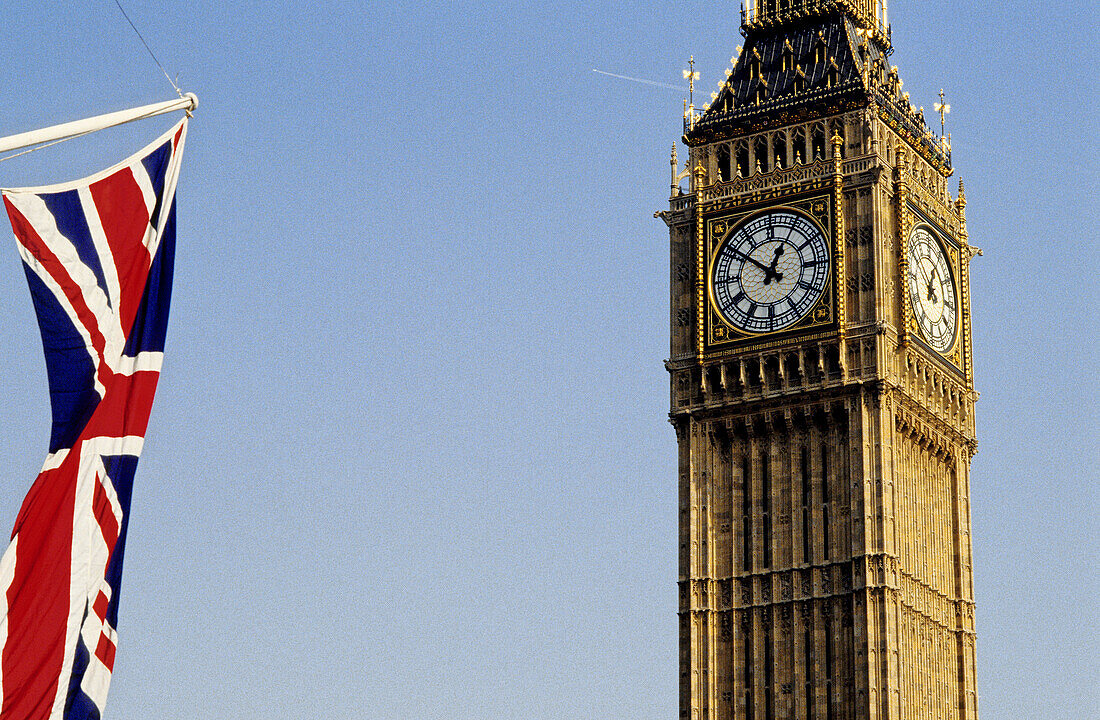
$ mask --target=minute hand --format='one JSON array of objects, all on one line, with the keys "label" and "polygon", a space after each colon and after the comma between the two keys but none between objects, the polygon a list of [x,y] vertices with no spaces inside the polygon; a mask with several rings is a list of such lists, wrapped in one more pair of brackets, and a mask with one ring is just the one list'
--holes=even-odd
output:
[{"label": "minute hand", "polygon": [[752,257],[751,256],[742,254],[738,252],[734,254],[735,256],[746,262],[752,263],[770,275],[773,273],[773,269]]}]

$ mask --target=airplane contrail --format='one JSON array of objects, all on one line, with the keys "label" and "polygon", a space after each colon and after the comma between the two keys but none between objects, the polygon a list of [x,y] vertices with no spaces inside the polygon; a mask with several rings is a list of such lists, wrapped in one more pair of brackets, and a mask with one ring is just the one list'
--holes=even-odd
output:
[{"label": "airplane contrail", "polygon": [[686,92],[687,88],[670,84],[632,77],[603,71],[594,68],[592,71],[599,74],[625,80],[674,90],[678,90]]}]

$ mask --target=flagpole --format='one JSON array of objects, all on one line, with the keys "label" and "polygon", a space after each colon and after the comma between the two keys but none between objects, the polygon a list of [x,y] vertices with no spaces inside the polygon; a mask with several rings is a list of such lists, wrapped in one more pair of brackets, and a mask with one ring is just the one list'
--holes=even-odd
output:
[{"label": "flagpole", "polygon": [[190,112],[196,109],[198,104],[197,95],[187,92],[183,97],[173,100],[110,113],[9,136],[0,139],[0,153],[81,135],[138,120],[180,110]]}]

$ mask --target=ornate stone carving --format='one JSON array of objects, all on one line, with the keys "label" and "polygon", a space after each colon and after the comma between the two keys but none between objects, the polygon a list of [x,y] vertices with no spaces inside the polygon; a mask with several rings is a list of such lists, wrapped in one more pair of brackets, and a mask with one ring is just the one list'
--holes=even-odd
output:
[{"label": "ornate stone carving", "polygon": [[808,625],[813,620],[813,608],[812,601],[807,600],[798,604],[800,616],[802,622],[804,626]]}]

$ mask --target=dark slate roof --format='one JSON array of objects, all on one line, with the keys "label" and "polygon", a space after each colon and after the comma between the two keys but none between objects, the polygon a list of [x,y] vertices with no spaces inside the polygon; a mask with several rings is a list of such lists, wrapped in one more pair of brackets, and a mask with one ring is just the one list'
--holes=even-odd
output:
[{"label": "dark slate roof", "polygon": [[[875,56],[886,57],[876,43],[868,43],[866,59],[858,53],[854,25],[849,20],[835,18],[827,20],[750,35],[729,78],[710,107],[687,134],[689,141],[704,140],[727,125],[731,130],[751,123],[782,108],[797,106],[811,106],[850,95],[867,98],[862,79],[863,66]],[[788,68],[784,69],[784,54],[788,57]],[[763,88],[763,99],[758,97]],[[815,54],[821,59],[815,62]]]},{"label": "dark slate roof", "polygon": [[685,128],[685,138],[689,145],[698,145],[774,125],[788,124],[802,118],[816,117],[868,105],[872,99],[887,112],[889,123],[936,164],[949,168],[950,158],[929,136],[925,123],[900,94],[888,60],[890,47],[888,39],[868,41],[858,35],[860,27],[844,15],[839,14],[747,33],[745,44],[729,77],[716,98],[693,126]]}]

